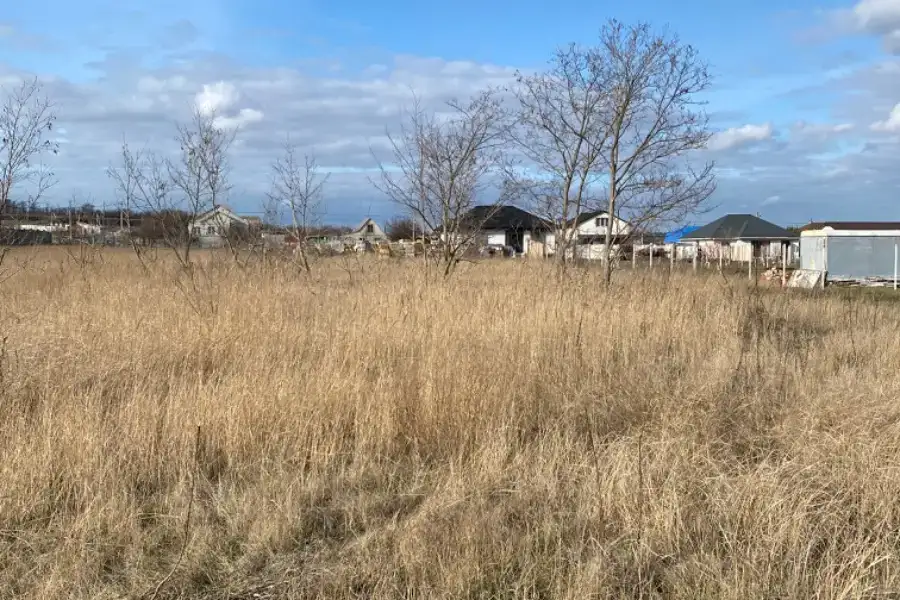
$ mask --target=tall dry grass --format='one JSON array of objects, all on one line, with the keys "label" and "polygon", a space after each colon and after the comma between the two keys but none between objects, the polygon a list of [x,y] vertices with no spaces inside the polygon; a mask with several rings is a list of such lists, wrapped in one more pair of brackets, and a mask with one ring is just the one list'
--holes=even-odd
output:
[{"label": "tall dry grass", "polygon": [[106,254],[102,265],[40,257],[0,287],[0,331],[3,339],[0,408],[0,597],[41,599],[146,597],[249,598],[875,598],[900,591],[900,304],[867,299],[749,291],[740,280],[623,274],[609,291],[592,272],[560,282],[545,265],[515,261],[465,265],[450,284],[423,285],[418,266],[390,262],[320,263],[312,281],[286,266],[208,267],[195,286],[177,284],[164,260],[144,273],[129,254]]}]

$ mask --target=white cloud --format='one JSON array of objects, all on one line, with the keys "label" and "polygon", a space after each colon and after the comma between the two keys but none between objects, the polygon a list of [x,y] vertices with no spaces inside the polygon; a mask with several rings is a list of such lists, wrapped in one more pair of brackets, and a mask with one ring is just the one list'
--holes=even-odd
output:
[{"label": "white cloud", "polygon": [[754,143],[772,139],[774,134],[774,129],[770,123],[760,125],[748,124],[738,127],[730,128],[713,135],[708,144],[709,149],[715,151],[725,150]]},{"label": "white cloud", "polygon": [[871,124],[870,128],[874,131],[885,132],[900,132],[900,102],[894,106],[886,120],[877,121]]},{"label": "white cloud", "polygon": [[876,36],[881,37],[886,51],[895,54],[900,53],[900,0],[862,0],[853,7],[852,11],[844,14],[849,14],[852,23],[852,27],[861,32]]},{"label": "white cloud", "polygon": [[225,81],[221,81],[214,84],[204,84],[202,91],[197,94],[195,98],[195,105],[198,110],[205,114],[219,113],[231,107],[237,102],[239,97],[238,92],[234,84]]},{"label": "white cloud", "polygon": [[900,28],[900,0],[862,0],[853,7],[853,13],[860,28],[866,31],[885,34]]},{"label": "white cloud", "polygon": [[780,202],[781,198],[781,196],[777,195],[772,195],[767,198],[761,203],[763,206],[770,205]]}]

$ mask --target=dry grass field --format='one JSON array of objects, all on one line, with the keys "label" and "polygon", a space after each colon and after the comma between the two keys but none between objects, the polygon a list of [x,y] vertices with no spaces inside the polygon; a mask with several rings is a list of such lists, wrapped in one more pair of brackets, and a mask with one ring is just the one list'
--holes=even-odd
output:
[{"label": "dry grass field", "polygon": [[592,271],[560,281],[545,264],[508,260],[463,266],[450,282],[424,285],[419,265],[390,261],[319,262],[310,279],[288,265],[234,267],[209,259],[194,286],[181,282],[165,257],[143,271],[129,253],[105,251],[102,263],[44,252],[30,259],[21,251],[7,258],[0,300],[0,598],[380,598],[676,598],[680,599],[885,598],[900,589],[900,304],[864,296],[753,290],[740,278],[622,272],[608,291]]}]

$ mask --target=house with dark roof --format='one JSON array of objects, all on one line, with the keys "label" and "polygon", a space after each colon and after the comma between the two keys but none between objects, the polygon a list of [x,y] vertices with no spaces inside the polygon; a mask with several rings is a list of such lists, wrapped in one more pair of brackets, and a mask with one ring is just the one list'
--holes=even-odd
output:
[{"label": "house with dark roof", "polygon": [[493,249],[508,248],[519,254],[543,254],[546,237],[552,230],[551,224],[540,217],[513,205],[480,205],[474,207],[461,217],[459,226],[461,231],[471,232],[477,230],[481,244]]},{"label": "house with dark roof", "polygon": [[[728,214],[710,223],[681,236],[679,243],[693,243],[706,260],[749,262],[759,259],[768,262],[782,256],[782,252],[790,252],[792,245],[799,238],[798,234],[751,214]],[[788,263],[795,259],[788,254]]]},{"label": "house with dark roof", "polygon": [[800,229],[800,265],[802,269],[824,272],[827,280],[837,281],[885,280],[897,283],[900,266],[900,222],[846,221],[810,222]]}]

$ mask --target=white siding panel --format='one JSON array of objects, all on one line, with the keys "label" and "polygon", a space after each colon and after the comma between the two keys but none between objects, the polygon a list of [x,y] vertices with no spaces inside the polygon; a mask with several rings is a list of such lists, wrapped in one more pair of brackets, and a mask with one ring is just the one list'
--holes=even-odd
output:
[{"label": "white siding panel", "polygon": [[497,245],[502,246],[506,244],[506,235],[504,231],[500,230],[489,230],[484,232],[487,238],[488,245]]}]

